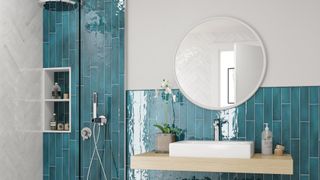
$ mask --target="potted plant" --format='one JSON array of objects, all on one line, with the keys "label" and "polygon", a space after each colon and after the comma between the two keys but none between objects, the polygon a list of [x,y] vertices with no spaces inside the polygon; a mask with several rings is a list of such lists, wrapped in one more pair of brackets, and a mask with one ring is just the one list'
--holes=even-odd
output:
[{"label": "potted plant", "polygon": [[[165,117],[165,122],[162,124],[155,124],[154,126],[160,130],[161,132],[156,135],[156,151],[159,152],[169,152],[169,144],[176,141],[176,137],[181,135],[182,131],[183,130],[175,126],[175,114],[173,104],[176,100],[176,96],[173,94],[169,84],[169,80],[163,79],[161,86],[163,90],[161,94],[162,99],[164,103]],[[172,106],[173,120],[171,126],[168,122],[168,111],[170,103]]]}]

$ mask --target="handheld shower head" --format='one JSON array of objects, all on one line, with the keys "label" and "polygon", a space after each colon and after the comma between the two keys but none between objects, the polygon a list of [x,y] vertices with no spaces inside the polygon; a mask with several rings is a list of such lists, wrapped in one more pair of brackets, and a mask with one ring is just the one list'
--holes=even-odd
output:
[{"label": "handheld shower head", "polygon": [[98,99],[97,92],[94,92],[93,95],[93,119],[96,119],[97,117],[97,109]]}]

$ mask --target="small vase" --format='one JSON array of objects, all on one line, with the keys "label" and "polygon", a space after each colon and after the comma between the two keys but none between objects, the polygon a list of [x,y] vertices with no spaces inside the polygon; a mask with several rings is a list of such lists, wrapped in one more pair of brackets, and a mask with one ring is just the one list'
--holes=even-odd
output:
[{"label": "small vase", "polygon": [[169,151],[169,144],[175,142],[176,140],[176,136],[173,134],[166,134],[158,133],[156,137],[156,152],[164,153],[168,153]]}]

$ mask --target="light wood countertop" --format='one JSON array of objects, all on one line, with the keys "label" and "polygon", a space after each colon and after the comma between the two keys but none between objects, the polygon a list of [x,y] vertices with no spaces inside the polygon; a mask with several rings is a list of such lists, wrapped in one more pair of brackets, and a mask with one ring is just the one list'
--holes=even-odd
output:
[{"label": "light wood countertop", "polygon": [[134,169],[162,170],[175,171],[186,171],[209,172],[223,172],[242,173],[277,174],[286,174],[293,175],[293,160],[290,154],[286,154],[283,156],[266,155],[256,154],[250,159],[219,158],[203,158],[181,157],[170,157],[168,153],[147,152],[142,154],[135,155],[131,157],[131,168]]}]

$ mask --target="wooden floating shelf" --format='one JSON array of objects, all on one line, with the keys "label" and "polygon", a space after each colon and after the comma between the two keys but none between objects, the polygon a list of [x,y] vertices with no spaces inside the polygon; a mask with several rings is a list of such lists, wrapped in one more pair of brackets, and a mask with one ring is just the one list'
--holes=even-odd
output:
[{"label": "wooden floating shelf", "polygon": [[131,157],[131,168],[134,169],[160,170],[177,171],[186,171],[209,172],[219,172],[242,173],[267,174],[282,174],[293,175],[293,160],[290,154],[286,154],[283,156],[275,156],[273,155],[267,156],[259,154],[255,154],[251,159],[244,159],[222,158],[201,158],[179,157],[170,157],[168,153],[162,153],[149,152],[141,154],[135,155]]},{"label": "wooden floating shelf", "polygon": [[67,130],[45,130],[42,132],[47,133],[71,133],[71,130],[65,131]]}]

